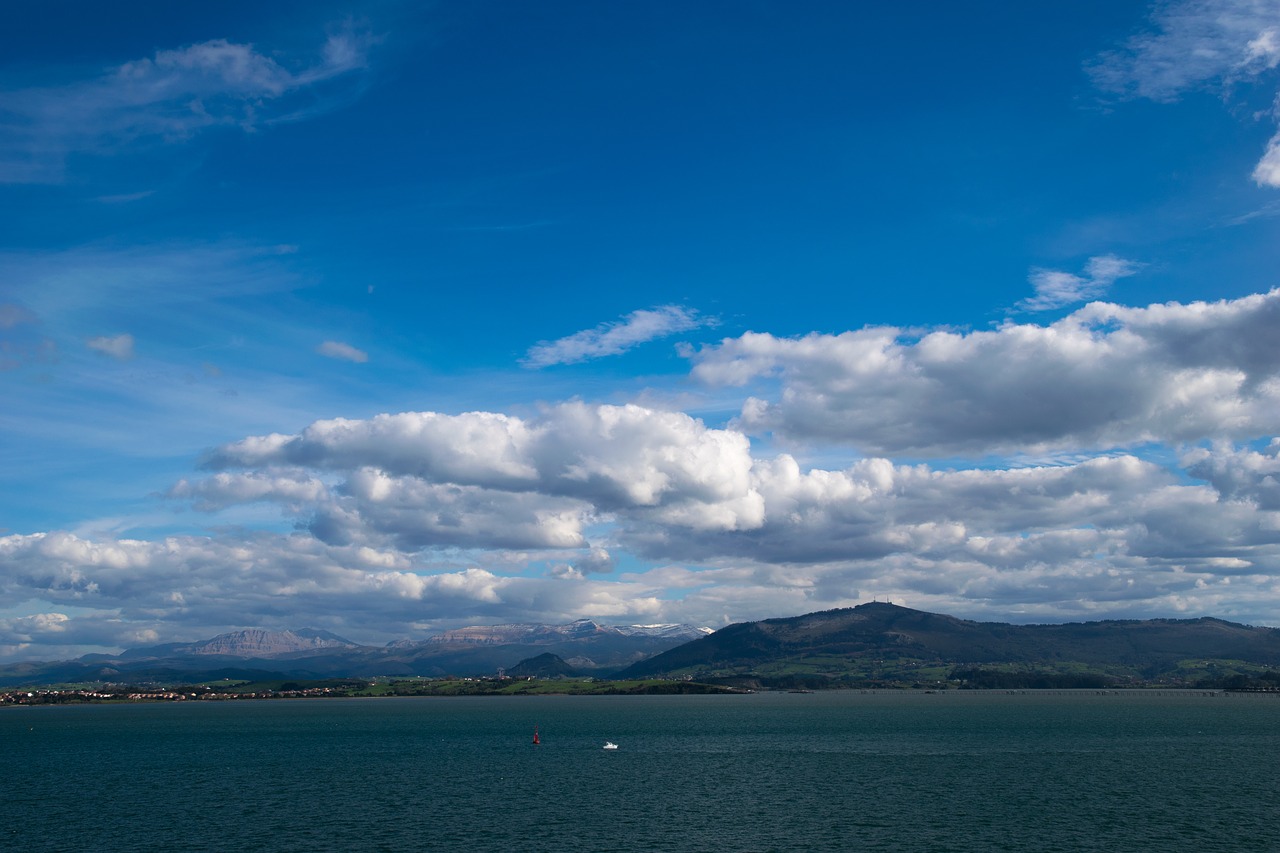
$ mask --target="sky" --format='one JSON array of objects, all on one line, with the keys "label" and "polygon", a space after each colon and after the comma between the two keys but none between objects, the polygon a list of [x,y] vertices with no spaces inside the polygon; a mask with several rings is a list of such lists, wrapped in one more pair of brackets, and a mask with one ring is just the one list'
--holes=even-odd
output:
[{"label": "sky", "polygon": [[251,628],[321,627],[365,644],[420,638],[453,626],[510,622],[722,625],[880,601],[970,618],[1025,623],[1204,615],[1280,627],[1280,0],[1037,3],[653,2],[94,3],[54,0],[11,7],[0,35],[0,660],[57,659]]}]

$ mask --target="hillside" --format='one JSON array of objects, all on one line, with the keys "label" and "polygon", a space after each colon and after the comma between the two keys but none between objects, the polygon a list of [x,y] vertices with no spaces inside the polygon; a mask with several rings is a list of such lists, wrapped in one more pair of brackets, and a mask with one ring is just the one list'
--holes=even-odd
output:
[{"label": "hillside", "polygon": [[1247,626],[1210,618],[1179,620],[1119,620],[1053,625],[1018,625],[969,621],[883,603],[871,603],[852,608],[818,612],[802,616],[735,624],[626,668],[618,677],[681,676],[786,678],[853,681],[906,680],[936,681],[943,675],[954,681],[956,670],[1022,672],[1033,671],[1147,680],[1174,677],[1179,672],[1220,665],[1212,662],[1243,662],[1254,668],[1280,666],[1280,630]]}]

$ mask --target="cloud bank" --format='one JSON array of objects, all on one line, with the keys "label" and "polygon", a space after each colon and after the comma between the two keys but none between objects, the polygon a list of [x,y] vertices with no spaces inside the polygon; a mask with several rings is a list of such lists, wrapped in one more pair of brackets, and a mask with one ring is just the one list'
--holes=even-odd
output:
[{"label": "cloud bank", "polygon": [[[296,435],[250,439],[222,448],[210,464],[235,468],[177,484],[170,495],[208,513],[247,503],[270,503],[298,522],[298,532],[100,541],[62,532],[0,537],[3,597],[50,603],[42,619],[11,620],[7,641],[128,643],[127,637],[180,622],[195,636],[205,626],[277,624],[283,615],[336,629],[411,635],[434,621],[554,619],[586,612],[625,620],[678,619],[714,624],[724,610],[753,616],[845,605],[873,595],[901,597],[917,606],[963,600],[971,613],[1020,611],[1083,618],[1112,614],[1156,615],[1208,608],[1245,617],[1280,603],[1280,517],[1275,440],[1261,450],[1224,445],[1189,452],[1181,473],[1129,455],[1095,457],[1070,465],[1013,469],[938,469],[870,457],[841,470],[805,469],[789,454],[753,459],[741,434],[707,429],[685,416],[642,409],[572,405],[529,424],[504,417],[405,415],[315,425]],[[575,422],[590,446],[569,448],[546,434]],[[654,568],[617,573],[616,550],[654,561]],[[474,454],[481,447],[503,450],[492,459]],[[91,615],[60,618],[69,607]],[[439,457],[451,448],[460,462]]]},{"label": "cloud bank", "polygon": [[1280,433],[1280,339],[1273,333],[1280,318],[1280,290],[1237,299],[1131,308],[1109,303],[1092,303],[1049,325],[1008,323],[997,330],[965,333],[938,331],[914,338],[896,327],[873,327],[837,335],[812,334],[799,338],[781,338],[765,333],[747,333],[693,353],[693,376],[709,385],[737,387],[764,378],[782,386],[777,399],[751,396],[742,407],[741,424],[749,431],[768,431],[789,439],[836,441],[866,453],[941,456],[959,454],[1036,453],[1130,447],[1149,442],[1190,442],[1213,439],[1240,441]]},{"label": "cloud bank", "polygon": [[[1280,291],[1218,302],[1127,307],[1096,302],[1049,326],[1015,325],[968,335],[945,332],[909,339],[893,328],[785,339],[757,333],[727,340],[695,355],[693,371],[706,381],[728,384],[780,379],[780,397],[748,402],[739,428],[712,428],[687,414],[639,406],[564,402],[527,419],[497,412],[411,412],[315,422],[296,433],[253,436],[210,450],[200,474],[176,483],[167,497],[216,518],[253,506],[271,507],[295,529],[103,542],[59,531],[0,538],[4,599],[46,601],[47,613],[9,619],[0,645],[96,641],[108,644],[179,621],[190,627],[279,622],[280,614],[343,631],[375,623],[385,632],[411,634],[434,621],[549,619],[590,613],[622,619],[717,622],[846,605],[875,594],[970,613],[1082,618],[1206,611],[1250,619],[1280,604],[1280,407],[1274,329]],[[977,466],[937,467],[872,454],[839,469],[805,466],[791,453],[757,454],[746,431],[764,426],[799,441],[811,436],[892,452],[1074,448],[1078,458],[1064,464],[1024,465],[1012,459]],[[1152,442],[1190,442],[1175,463],[1095,448]],[[644,567],[620,572],[619,553],[642,559]]]}]

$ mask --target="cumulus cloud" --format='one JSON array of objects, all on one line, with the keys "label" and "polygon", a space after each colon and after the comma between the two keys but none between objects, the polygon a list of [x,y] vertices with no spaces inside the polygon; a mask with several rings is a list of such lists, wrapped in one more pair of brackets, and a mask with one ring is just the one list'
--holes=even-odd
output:
[{"label": "cumulus cloud", "polygon": [[573,568],[584,575],[594,573],[603,574],[612,572],[617,562],[606,548],[595,547],[590,549],[586,554],[574,562]]},{"label": "cumulus cloud", "polygon": [[1192,442],[1207,439],[1247,439],[1280,432],[1280,340],[1273,332],[1280,317],[1279,290],[1232,300],[1132,307],[1094,302],[1049,325],[1008,324],[996,330],[964,334],[940,330],[914,339],[894,327],[875,327],[834,335],[814,333],[800,338],[780,338],[764,333],[748,333],[693,353],[693,376],[708,384],[738,386],[762,378],[779,378],[782,392],[775,401],[751,396],[742,409],[742,426],[795,439],[837,440],[869,453],[935,455],[1110,448],[1155,441]]},{"label": "cumulus cloud", "polygon": [[1029,280],[1035,289],[1035,296],[1021,301],[1015,306],[1018,310],[1034,312],[1054,309],[1078,302],[1090,300],[1102,296],[1116,279],[1134,274],[1141,268],[1140,264],[1110,254],[1090,258],[1085,269],[1085,275],[1081,276],[1061,271],[1037,268],[1030,273]]},{"label": "cumulus cloud", "polygon": [[[300,118],[317,111],[316,87],[364,66],[371,38],[348,29],[331,35],[322,48],[319,61],[294,71],[251,45],[216,39],[176,49],[158,50],[154,56],[126,62],[95,77],[55,87],[0,90],[0,129],[5,140],[0,146],[0,182],[39,183],[61,181],[66,157],[74,153],[111,153],[129,145],[144,142],[178,142],[212,127],[237,127],[247,131],[272,123]],[[307,91],[312,97],[295,101],[291,96]]]},{"label": "cumulus cloud", "polygon": [[[454,415],[426,412],[379,415],[369,420],[319,420],[297,434],[253,437],[217,449],[205,460],[208,468],[227,469],[277,465],[308,467],[319,471],[354,472],[367,467],[390,477],[411,477],[426,482],[582,500],[604,511],[696,505],[715,513],[718,504],[737,501],[747,492],[751,462],[747,437],[733,431],[710,429],[689,415],[635,406],[595,406],[574,402],[550,408],[541,418],[531,421],[497,413],[477,412]],[[690,518],[690,523],[718,523],[710,517]]]},{"label": "cumulus cloud", "polygon": [[1247,501],[1266,511],[1280,511],[1280,438],[1272,438],[1268,445],[1258,450],[1222,445],[1211,448],[1196,448],[1184,454],[1182,462],[1190,475],[1209,482],[1226,499]]},{"label": "cumulus cloud", "polygon": [[520,549],[579,548],[584,544],[582,530],[589,517],[589,507],[580,502],[524,493],[516,493],[450,484],[435,484],[409,477],[390,477],[376,470],[361,469],[348,478],[338,499],[319,504],[306,527],[321,540],[333,544],[364,544],[410,551],[442,547]]},{"label": "cumulus cloud", "polygon": [[532,347],[521,363],[527,368],[540,368],[560,364],[570,364],[620,354],[652,340],[714,324],[712,319],[700,316],[698,312],[682,306],[668,305],[646,310],[636,310],[619,321],[608,323],[553,341],[543,341]]},{"label": "cumulus cloud", "polygon": [[368,353],[346,343],[335,341],[325,341],[316,348],[317,352],[326,357],[358,363],[366,363],[368,359]]},{"label": "cumulus cloud", "polygon": [[192,501],[197,510],[213,512],[234,505],[258,502],[274,502],[296,507],[317,503],[325,499],[330,493],[326,483],[301,471],[268,471],[221,473],[195,481],[182,479],[169,490],[168,497]]},{"label": "cumulus cloud", "polygon": [[[1269,576],[1280,569],[1280,515],[1268,508],[1275,451],[1208,457],[1190,455],[1185,477],[1131,455],[1088,457],[1071,464],[1023,468],[944,470],[868,457],[843,470],[804,469],[791,455],[754,459],[743,434],[710,429],[685,416],[633,407],[589,406],[576,402],[549,410],[537,421],[489,413],[385,415],[366,421],[320,421],[298,434],[258,437],[221,448],[208,459],[211,467],[238,471],[215,475],[216,487],[188,493],[228,492],[256,499],[282,491],[281,505],[293,500],[304,478],[291,473],[286,489],[255,472],[289,464],[342,479],[310,505],[309,530],[332,547],[384,547],[400,554],[448,543],[470,548],[581,549],[579,558],[550,567],[549,579],[582,581],[614,567],[613,550],[587,545],[586,528],[606,517],[613,545],[648,560],[709,566],[697,572],[654,568],[651,583],[701,590],[663,605],[668,613],[736,600],[740,608],[793,599],[817,608],[852,602],[866,589],[968,600],[990,607],[1016,600],[1071,609],[1082,596],[1115,609],[1165,605],[1197,583]],[[1224,472],[1233,465],[1251,472],[1232,481]],[[1112,323],[1116,306],[1098,307]],[[1141,313],[1128,326],[1152,321]],[[236,487],[240,475],[253,483]]]},{"label": "cumulus cloud", "polygon": [[86,339],[86,346],[90,349],[110,357],[120,360],[130,360],[134,355],[134,337],[130,334],[125,333],[113,336],[99,336]]},{"label": "cumulus cloud", "polygon": [[[1105,91],[1170,103],[1188,91],[1205,87],[1226,90],[1240,83],[1252,82],[1274,87],[1276,81],[1274,72],[1280,64],[1280,0],[1184,0],[1158,6],[1152,18],[1152,29],[1131,37],[1122,48],[1102,54],[1089,68],[1096,83]],[[1277,138],[1273,138],[1252,176],[1261,185],[1280,187],[1280,156],[1277,152]]]},{"label": "cumulus cloud", "polygon": [[[587,527],[615,517],[647,517],[660,524],[697,530],[745,528],[759,524],[763,502],[751,486],[749,441],[739,432],[711,429],[687,415],[631,406],[594,406],[572,402],[551,408],[535,421],[485,411],[451,415],[429,412],[386,414],[367,420],[316,421],[298,434],[252,437],[212,451],[205,466],[218,472],[202,479],[180,481],[169,493],[172,498],[192,501],[197,509],[214,512],[242,503],[272,502],[322,541],[337,545],[359,544],[413,551],[426,548],[588,549]],[[602,548],[579,560],[582,573],[606,571],[612,560]]]},{"label": "cumulus cloud", "polygon": [[665,559],[704,560],[746,559],[771,564],[859,564],[869,567],[888,557],[981,563],[994,570],[1038,565],[1057,566],[1092,560],[1130,570],[1174,561],[1184,566],[1212,557],[1231,556],[1250,566],[1260,563],[1268,573],[1280,567],[1280,532],[1258,529],[1258,505],[1241,506],[1238,496],[1204,486],[1182,485],[1165,468],[1128,456],[1094,458],[1074,465],[1006,470],[938,470],[922,465],[896,465],[885,459],[864,459],[844,471],[802,470],[794,459],[785,455],[757,463],[752,482],[764,499],[763,523],[751,530],[688,532],[639,524],[619,534],[619,542],[642,554]]}]

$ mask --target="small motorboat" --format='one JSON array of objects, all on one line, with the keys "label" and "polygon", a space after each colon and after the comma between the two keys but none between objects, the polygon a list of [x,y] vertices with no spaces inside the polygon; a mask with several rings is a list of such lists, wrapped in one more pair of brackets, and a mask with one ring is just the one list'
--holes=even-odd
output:
[{"label": "small motorboat", "polygon": [[610,741],[606,741],[602,749],[609,750],[614,750],[618,749],[618,745]]}]

